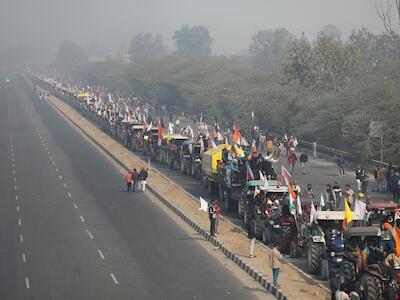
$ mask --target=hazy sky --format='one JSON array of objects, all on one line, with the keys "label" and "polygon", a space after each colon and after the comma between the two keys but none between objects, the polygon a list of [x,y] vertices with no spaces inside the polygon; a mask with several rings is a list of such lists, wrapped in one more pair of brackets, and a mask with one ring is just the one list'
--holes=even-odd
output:
[{"label": "hazy sky", "polygon": [[207,26],[214,40],[212,52],[232,54],[247,49],[252,35],[258,30],[285,27],[295,34],[303,32],[313,38],[323,25],[330,23],[335,24],[346,36],[352,29],[364,26],[375,32],[382,31],[381,23],[375,12],[374,4],[381,0],[0,0],[0,33],[1,45],[14,44],[23,41],[27,44],[42,44],[47,47],[57,46],[62,40],[69,39],[84,45],[96,41],[108,48],[115,48],[126,45],[135,34],[142,32],[161,33],[169,49],[173,48],[172,34],[183,24]]}]

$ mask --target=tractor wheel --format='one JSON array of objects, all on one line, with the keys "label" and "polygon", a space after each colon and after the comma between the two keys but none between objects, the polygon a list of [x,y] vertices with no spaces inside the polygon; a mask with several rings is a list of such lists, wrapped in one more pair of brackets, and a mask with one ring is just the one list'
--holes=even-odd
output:
[{"label": "tractor wheel", "polygon": [[246,206],[244,209],[243,217],[244,223],[246,226],[248,223],[248,210]]},{"label": "tractor wheel", "polygon": [[242,208],[242,202],[239,198],[238,204],[238,208],[237,206],[238,210],[238,215],[242,218],[243,217]]},{"label": "tractor wheel", "polygon": [[361,280],[364,290],[367,294],[367,298],[373,300],[380,300],[384,299],[384,297],[381,279],[368,273],[364,273],[364,274]]},{"label": "tractor wheel", "polygon": [[356,271],[354,263],[346,259],[342,261],[340,266],[341,268],[341,275],[343,278],[344,282],[349,283],[347,284],[354,283],[357,279]]},{"label": "tractor wheel", "polygon": [[323,259],[321,265],[321,279],[324,280],[328,280],[329,276],[329,268],[327,259]]},{"label": "tractor wheel", "polygon": [[298,256],[297,246],[295,242],[291,242],[290,244],[290,248],[289,253],[290,251],[290,256],[293,258],[297,258]]},{"label": "tractor wheel", "polygon": [[311,243],[308,250],[308,265],[309,273],[314,274],[319,274],[320,270],[321,270],[322,258],[322,248],[320,244],[318,243]]},{"label": "tractor wheel", "polygon": [[265,227],[262,233],[262,240],[265,245],[268,245],[269,244],[271,240],[270,229],[269,227]]}]

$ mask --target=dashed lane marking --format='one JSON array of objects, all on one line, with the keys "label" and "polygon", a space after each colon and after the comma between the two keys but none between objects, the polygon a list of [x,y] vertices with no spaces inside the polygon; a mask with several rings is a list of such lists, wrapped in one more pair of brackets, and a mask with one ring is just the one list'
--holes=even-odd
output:
[{"label": "dashed lane marking", "polygon": [[73,203],[74,208],[77,209],[78,209],[78,208],[77,204]]},{"label": "dashed lane marking", "polygon": [[17,187],[18,186],[14,185],[14,190],[17,191]]},{"label": "dashed lane marking", "polygon": [[18,205],[16,208],[17,213],[18,212],[19,212],[20,209]]},{"label": "dashed lane marking", "polygon": [[14,176],[16,173],[16,171],[14,169],[13,172]]},{"label": "dashed lane marking", "polygon": [[58,168],[55,168],[55,171],[58,172],[59,172]]},{"label": "dashed lane marking", "polygon": [[30,282],[28,277],[25,278],[26,288],[29,289],[30,289]]},{"label": "dashed lane marking", "polygon": [[52,165],[55,166],[56,165],[54,161],[52,161]]},{"label": "dashed lane marking", "polygon": [[68,193],[69,198],[72,198],[72,196],[68,191],[67,195]]},{"label": "dashed lane marking", "polygon": [[14,179],[14,183],[15,182],[18,180],[14,177],[13,181]]},{"label": "dashed lane marking", "polygon": [[91,239],[93,240],[94,238],[91,232],[87,229],[84,231],[86,231],[90,238]]},{"label": "dashed lane marking", "polygon": [[80,215],[80,219],[82,223],[85,223],[85,221],[83,217],[81,216]]},{"label": "dashed lane marking", "polygon": [[16,201],[18,201],[18,195],[15,196]]},{"label": "dashed lane marking", "polygon": [[62,179],[64,178],[60,175],[58,176],[61,181]]},{"label": "dashed lane marking", "polygon": [[22,223],[21,219],[18,219],[18,225],[21,226],[22,224]]},{"label": "dashed lane marking", "polygon": [[104,260],[105,258],[101,250],[98,250],[98,253],[101,259]]},{"label": "dashed lane marking", "polygon": [[66,188],[67,188],[67,186],[64,182],[63,184],[63,187]]},{"label": "dashed lane marking", "polygon": [[23,236],[24,235],[20,234],[20,242],[23,242],[24,241]]},{"label": "dashed lane marking", "polygon": [[115,284],[118,285],[119,283],[116,277],[113,273],[110,273],[110,275]]},{"label": "dashed lane marking", "polygon": [[53,157],[51,156],[48,158],[51,160],[53,160]]},{"label": "dashed lane marking", "polygon": [[25,264],[27,260],[26,257],[25,253],[22,253],[22,260]]}]

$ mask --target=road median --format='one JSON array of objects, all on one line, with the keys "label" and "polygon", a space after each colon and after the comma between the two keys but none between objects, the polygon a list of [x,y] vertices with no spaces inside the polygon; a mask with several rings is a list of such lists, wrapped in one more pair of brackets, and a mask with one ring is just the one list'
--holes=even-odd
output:
[{"label": "road median", "polygon": [[[196,231],[201,234],[215,246],[219,248],[224,255],[233,261],[242,269],[278,299],[329,299],[328,292],[313,282],[289,264],[282,264],[280,281],[281,289],[276,289],[272,284],[272,273],[269,267],[268,255],[269,249],[257,243],[255,251],[257,258],[248,259],[249,241],[240,228],[227,221],[222,219],[219,226],[219,233],[216,238],[210,236],[206,228],[210,227],[207,213],[199,210],[199,205],[189,193],[153,168],[150,168],[150,175],[148,181],[149,191],[155,195],[160,201],[173,211]],[[48,100],[55,109],[76,126],[79,130],[96,144],[122,166],[126,169],[136,167],[147,166],[147,163],[125,148],[115,140],[103,132],[88,120],[83,117],[72,107],[55,96],[51,95]]]}]

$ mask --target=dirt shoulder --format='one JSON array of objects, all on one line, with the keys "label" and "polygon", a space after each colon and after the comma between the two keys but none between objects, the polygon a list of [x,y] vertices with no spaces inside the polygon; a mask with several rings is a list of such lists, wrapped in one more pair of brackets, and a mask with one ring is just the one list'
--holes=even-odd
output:
[{"label": "dirt shoulder", "polygon": [[[227,221],[222,219],[219,226],[219,233],[216,238],[227,248],[238,256],[252,268],[263,275],[268,281],[272,282],[272,274],[269,264],[268,254],[269,250],[259,244],[256,244],[255,252],[258,257],[251,259],[248,258],[249,246],[249,240],[242,232],[240,228]],[[77,126],[88,135],[94,139],[122,162],[125,166],[138,168],[147,164],[110,137],[104,133],[89,121],[82,117],[77,111],[67,104],[53,96],[49,96],[49,101],[61,111]],[[184,190],[162,175],[155,168],[150,168],[148,184],[174,206],[183,212],[193,221],[206,230],[210,227],[207,213],[199,210],[199,204]],[[328,292],[311,281],[289,264],[282,264],[280,278],[281,292],[291,299],[329,299]]]}]

